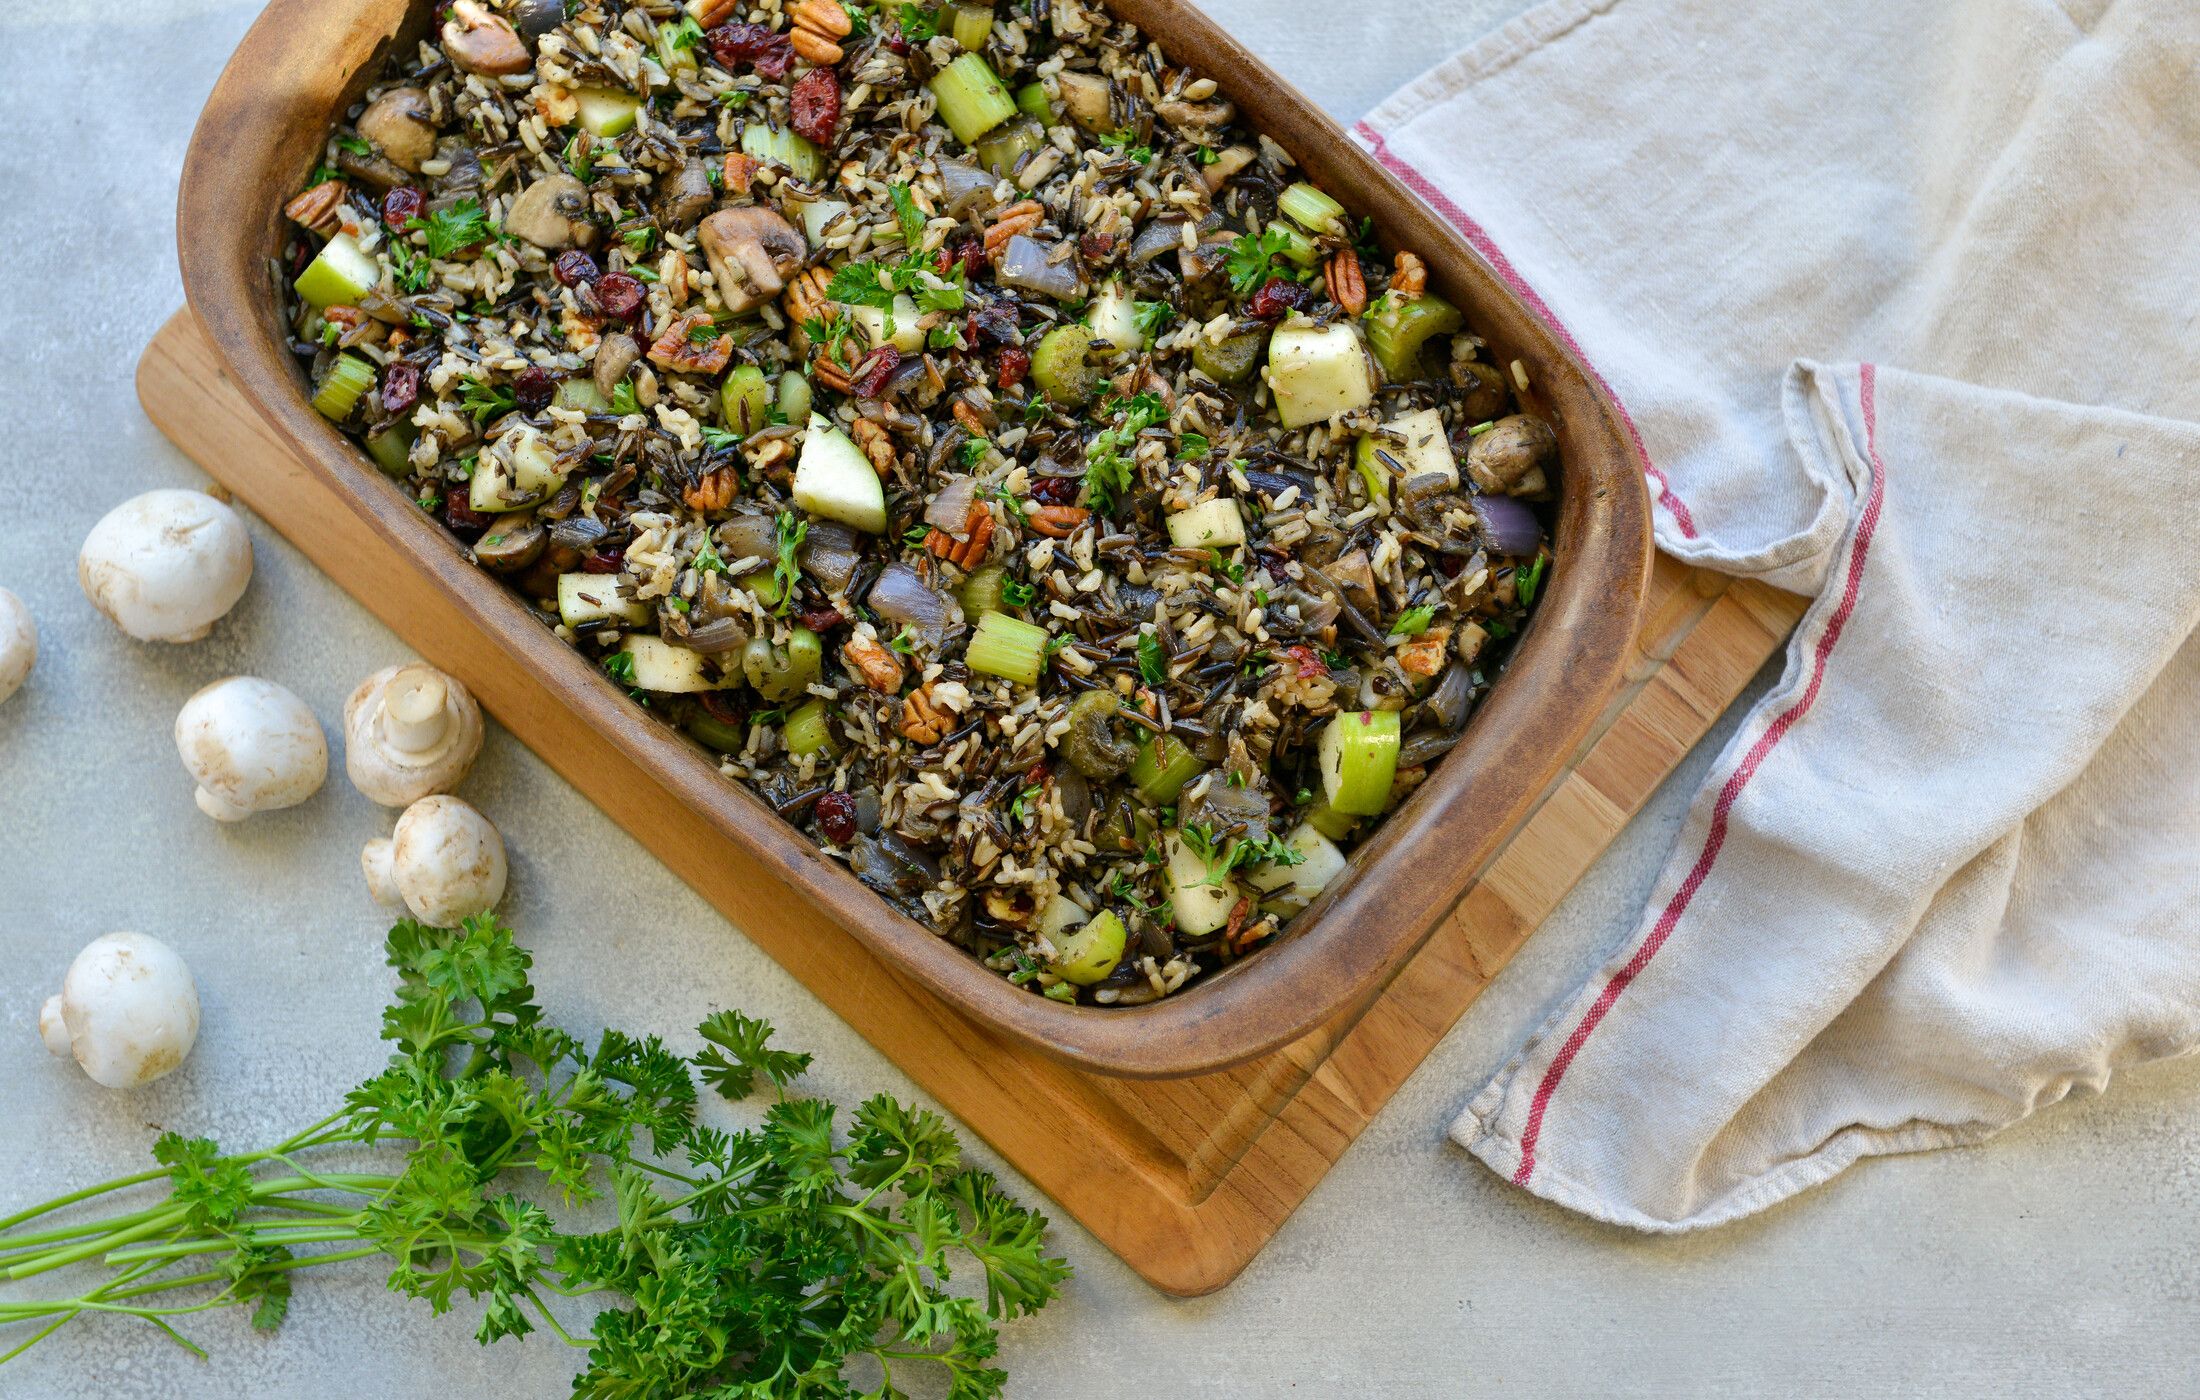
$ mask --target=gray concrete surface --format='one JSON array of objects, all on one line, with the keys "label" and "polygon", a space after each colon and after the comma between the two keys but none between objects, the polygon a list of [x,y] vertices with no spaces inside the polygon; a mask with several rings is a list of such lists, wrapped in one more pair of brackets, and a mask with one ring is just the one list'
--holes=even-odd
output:
[{"label": "gray concrete surface", "polygon": [[[138,414],[129,377],[138,348],[178,301],[171,214],[175,178],[197,107],[255,7],[212,0],[5,1],[0,10],[0,406],[1,583],[22,593],[40,617],[46,652],[27,690],[0,713],[0,1212],[139,1165],[161,1126],[255,1144],[318,1117],[341,1090],[379,1065],[380,921],[361,891],[355,853],[387,820],[338,778],[304,808],[221,829],[195,812],[168,735],[175,708],[198,684],[242,670],[285,681],[331,722],[356,678],[405,654],[401,644],[256,522],[259,577],[238,611],[203,645],[176,650],[127,643],[77,593],[70,560],[89,524],[127,493],[202,479]],[[1063,1304],[1008,1334],[1004,1357],[1016,1397],[1215,1396],[2200,1394],[2200,1063],[2136,1072],[2103,1099],[2061,1107],[1982,1150],[1870,1164],[1772,1215],[1702,1238],[1644,1239],[1588,1225],[1519,1194],[1445,1143],[1441,1132],[1471,1090],[1643,898],[1701,754],[1531,943],[1237,1285],[1189,1303],[1158,1296],[1072,1224],[1055,1232],[1079,1273]],[[878,1088],[913,1097],[909,1081],[512,740],[497,732],[464,792],[501,822],[515,856],[511,917],[537,953],[537,983],[557,1018],[577,1029],[615,1022],[679,1034],[714,1006],[741,1004],[820,1054],[815,1089],[849,1101]],[[573,1356],[542,1338],[480,1350],[464,1317],[436,1321],[358,1268],[308,1280],[281,1335],[260,1337],[226,1314],[192,1327],[212,1359],[196,1361],[141,1325],[89,1323],[0,1371],[0,1396],[43,1399],[563,1395]],[[80,943],[120,927],[154,932],[184,950],[200,977],[206,1028],[186,1070],[135,1096],[101,1092],[38,1046],[34,1013]],[[1434,58],[1520,9],[1519,0],[1362,0],[1338,33],[1337,8],[1310,0],[1211,0],[1210,8],[1347,121]]]}]

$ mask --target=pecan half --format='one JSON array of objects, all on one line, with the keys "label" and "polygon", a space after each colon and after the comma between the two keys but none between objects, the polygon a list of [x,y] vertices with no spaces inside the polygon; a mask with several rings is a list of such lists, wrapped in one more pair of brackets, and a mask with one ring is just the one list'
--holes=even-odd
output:
[{"label": "pecan half", "polygon": [[1037,506],[1028,512],[1028,522],[1033,532],[1053,538],[1066,538],[1088,519],[1091,513],[1087,508],[1050,504]]},{"label": "pecan half", "polygon": [[852,636],[842,649],[843,661],[858,674],[871,689],[890,696],[898,692],[905,674],[903,665],[893,652],[873,639],[859,635]]},{"label": "pecan half", "polygon": [[707,473],[683,493],[683,500],[689,508],[699,511],[725,510],[738,495],[739,485],[738,474],[730,467],[720,467]]},{"label": "pecan half", "polygon": [[693,13],[698,25],[705,29],[713,28],[725,20],[741,7],[742,0],[702,0]]},{"label": "pecan half", "polygon": [[822,67],[830,67],[840,62],[844,55],[843,49],[827,37],[807,28],[797,27],[792,30],[789,35],[792,48],[798,56],[815,65]]},{"label": "pecan half", "polygon": [[1407,296],[1419,296],[1425,292],[1427,284],[1427,271],[1425,263],[1415,254],[1407,251],[1401,251],[1396,254],[1394,271],[1391,285],[1393,290]]},{"label": "pecan half", "polygon": [[852,427],[852,438],[862,450],[876,471],[884,477],[896,465],[897,453],[888,431],[883,425],[871,419],[859,418]]},{"label": "pecan half", "polygon": [[811,377],[836,392],[844,394],[850,392],[853,382],[850,370],[821,352],[811,361]]},{"label": "pecan half", "polygon": [[822,66],[830,66],[840,62],[845,53],[836,41],[852,33],[852,22],[844,8],[835,0],[802,0],[788,12],[793,25],[789,37],[795,52],[807,61]]},{"label": "pecan half", "polygon": [[296,196],[284,208],[285,216],[314,232],[326,236],[334,235],[339,226],[337,215],[348,193],[348,184],[336,178],[315,185]]},{"label": "pecan half", "polygon": [[694,310],[675,318],[652,345],[647,354],[648,361],[670,371],[701,374],[715,374],[724,369],[730,359],[733,347],[733,338],[729,331],[698,342],[693,333],[714,324],[714,318],[706,311]]},{"label": "pecan half", "polygon": [[905,738],[922,745],[936,744],[949,731],[951,720],[949,713],[932,701],[932,686],[928,683],[903,698],[900,731]]},{"label": "pecan half", "polygon": [[925,548],[935,556],[965,569],[972,569],[984,560],[990,551],[990,542],[996,527],[993,515],[983,503],[973,501],[966,519],[962,541],[934,527],[925,538]]},{"label": "pecan half", "polygon": [[1044,217],[1044,209],[1037,201],[1027,199],[1009,206],[998,213],[986,229],[983,240],[984,253],[990,258],[998,255],[1011,238],[1027,233],[1041,223]]},{"label": "pecan half", "polygon": [[1354,250],[1348,248],[1340,251],[1330,260],[1325,271],[1327,290],[1332,300],[1349,315],[1358,316],[1367,308],[1367,296],[1364,277],[1358,255]]},{"label": "pecan half", "polygon": [[822,267],[813,267],[801,273],[789,282],[781,298],[782,307],[790,323],[797,328],[820,316],[829,303],[830,274]]}]

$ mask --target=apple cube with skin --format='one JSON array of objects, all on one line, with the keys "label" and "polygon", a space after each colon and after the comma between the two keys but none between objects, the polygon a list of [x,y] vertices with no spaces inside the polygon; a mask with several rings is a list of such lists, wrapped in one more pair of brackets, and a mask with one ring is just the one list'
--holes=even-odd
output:
[{"label": "apple cube with skin", "polygon": [[598,138],[615,137],[631,129],[636,122],[640,99],[633,94],[607,89],[587,88],[575,93],[578,112],[578,121],[583,130]]},{"label": "apple cube with skin", "polygon": [[649,604],[626,593],[618,575],[573,571],[558,576],[557,599],[561,621],[568,627],[577,627],[590,622],[610,621],[628,625],[640,625],[648,622],[652,611]]},{"label": "apple cube with skin", "polygon": [[375,257],[365,252],[349,233],[338,233],[328,241],[297,279],[294,287],[302,300],[318,311],[333,305],[353,305],[380,281],[380,267]]},{"label": "apple cube with skin", "polygon": [[868,344],[873,347],[890,345],[905,354],[915,354],[923,349],[926,334],[919,323],[923,314],[907,294],[895,294],[891,310],[865,305],[847,306],[846,311],[865,334]]},{"label": "apple cube with skin", "polygon": [[1242,514],[1236,500],[1226,497],[1217,497],[1170,515],[1167,522],[1172,545],[1188,549],[1229,549],[1244,545],[1246,540]]},{"label": "apple cube with skin", "polygon": [[631,685],[639,690],[660,693],[692,693],[728,688],[736,682],[728,677],[712,678],[704,669],[704,659],[700,653],[648,636],[627,636],[620,649],[632,658]]},{"label": "apple cube with skin", "polygon": [[1369,405],[1377,387],[1365,351],[1351,325],[1340,323],[1324,328],[1302,321],[1280,327],[1271,337],[1265,374],[1273,395],[1279,419],[1290,429],[1328,421],[1340,415]]},{"label": "apple cube with skin", "polygon": [[1456,487],[1460,473],[1438,409],[1430,408],[1405,414],[1385,424],[1385,433],[1396,436],[1362,435],[1356,450],[1356,461],[1372,500],[1386,499],[1393,472],[1377,455],[1378,451],[1388,455],[1403,473],[1397,479],[1404,482],[1423,475],[1442,475]]},{"label": "apple cube with skin", "polygon": [[888,526],[884,487],[870,462],[850,438],[822,415],[812,412],[791,489],[796,506],[813,515],[842,522],[870,534],[883,534]]},{"label": "apple cube with skin", "polygon": [[1203,936],[1224,928],[1241,894],[1233,877],[1223,875],[1177,833],[1172,832],[1165,838],[1166,876],[1174,922],[1179,930],[1192,937]]}]

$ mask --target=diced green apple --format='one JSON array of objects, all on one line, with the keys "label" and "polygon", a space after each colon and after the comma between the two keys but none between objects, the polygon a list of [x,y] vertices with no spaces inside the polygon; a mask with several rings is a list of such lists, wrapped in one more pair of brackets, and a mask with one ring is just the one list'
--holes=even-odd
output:
[{"label": "diced green apple", "polygon": [[1215,867],[1176,832],[1169,833],[1164,841],[1166,872],[1175,926],[1193,938],[1209,934],[1227,926],[1232,908],[1241,896],[1235,881],[1227,875],[1218,875]]},{"label": "diced green apple", "polygon": [[851,205],[843,201],[831,199],[818,199],[803,203],[801,207],[801,221],[809,242],[814,247],[821,246],[826,236],[826,231],[835,220],[851,211]]},{"label": "diced green apple", "polygon": [[863,331],[872,347],[890,345],[907,355],[923,350],[925,334],[919,323],[922,314],[908,294],[896,294],[890,310],[867,305],[846,306],[845,311]]},{"label": "diced green apple", "polygon": [[1110,343],[1120,352],[1134,355],[1145,349],[1145,338],[1139,329],[1134,296],[1119,279],[1110,281],[1101,289],[1092,302],[1089,326],[1095,336]]},{"label": "diced green apple", "polygon": [[1439,410],[1430,408],[1408,413],[1385,424],[1385,435],[1362,435],[1356,450],[1356,462],[1372,500],[1387,500],[1392,473],[1388,465],[1378,458],[1378,451],[1387,454],[1402,472],[1401,481],[1432,474],[1442,475],[1456,485],[1460,477]]},{"label": "diced green apple", "polygon": [[1338,813],[1367,816],[1380,815],[1388,806],[1401,740],[1400,714],[1394,710],[1339,713],[1324,729],[1318,746],[1318,763],[1328,805]]},{"label": "diced green apple", "polygon": [[563,484],[568,473],[559,463],[555,452],[538,430],[528,426],[511,435],[505,441],[511,464],[513,484],[517,492],[530,499],[539,499],[554,494]]},{"label": "diced green apple", "polygon": [[660,693],[693,693],[727,688],[735,682],[723,677],[714,678],[705,672],[702,654],[650,636],[630,635],[622,642],[621,651],[631,657],[631,686],[644,691]]},{"label": "diced green apple", "polygon": [[1302,322],[1278,328],[1270,339],[1266,375],[1279,417],[1285,427],[1294,428],[1327,421],[1371,403],[1376,387],[1362,344],[1350,325],[1339,323],[1325,328]]},{"label": "diced green apple", "polygon": [[584,88],[575,93],[579,123],[583,130],[598,138],[616,137],[635,126],[640,100],[635,94],[616,90],[596,88]]},{"label": "diced green apple", "polygon": [[330,306],[354,304],[380,282],[380,269],[376,258],[364,251],[349,233],[338,233],[327,242],[296,280],[295,289],[302,300],[318,311]]},{"label": "diced green apple", "polygon": [[791,490],[796,504],[813,515],[835,520],[872,534],[882,534],[888,528],[884,488],[872,465],[852,440],[822,415],[812,412]]},{"label": "diced green apple", "polygon": [[468,483],[468,502],[470,509],[483,514],[498,514],[532,504],[536,498],[517,489],[510,464],[495,452],[482,452],[477,458]]},{"label": "diced green apple", "polygon": [[593,622],[609,621],[627,625],[639,625],[649,621],[651,610],[648,604],[625,593],[619,576],[576,571],[558,575],[557,595],[561,621],[570,628]]},{"label": "diced green apple", "polygon": [[1167,524],[1172,543],[1179,548],[1198,549],[1226,549],[1245,545],[1246,539],[1242,515],[1236,499],[1217,497],[1170,515]]},{"label": "diced green apple", "polygon": [[1064,895],[1057,892],[1042,909],[1034,927],[1036,932],[1059,943],[1059,936],[1085,923],[1091,916],[1089,911],[1080,904]]},{"label": "diced green apple", "polygon": [[1268,897],[1263,903],[1288,912],[1306,906],[1346,868],[1346,858],[1337,846],[1310,823],[1304,823],[1292,831],[1283,844],[1302,859],[1296,864],[1273,862],[1248,869],[1245,882]]},{"label": "diced green apple", "polygon": [[1119,916],[1112,911],[1102,911],[1076,931],[1057,941],[1053,969],[1063,980],[1079,986],[1090,986],[1107,978],[1121,962],[1127,943],[1127,931]]}]

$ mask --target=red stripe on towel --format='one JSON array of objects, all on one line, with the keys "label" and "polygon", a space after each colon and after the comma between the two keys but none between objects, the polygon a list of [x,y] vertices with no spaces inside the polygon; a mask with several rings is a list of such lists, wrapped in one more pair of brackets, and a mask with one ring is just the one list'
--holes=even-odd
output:
[{"label": "red stripe on towel", "polygon": [[1552,331],[1614,404],[1642,471],[1657,487],[1657,501],[1667,509],[1685,538],[1698,536],[1689,509],[1671,487],[1664,473],[1652,462],[1633,417],[1612,387],[1592,363],[1563,323],[1513,266],[1483,228],[1414,167],[1390,151],[1382,135],[1363,121],[1354,128],[1376,159],[1455,226],[1488,262],[1502,280]]},{"label": "red stripe on towel", "polygon": [[1609,981],[1559,1050],[1536,1089],[1521,1140],[1520,1160],[1512,1180],[1525,1186],[1535,1169],[1535,1152],[1547,1106],[1572,1061],[1623,992],[1658,952],[1711,872],[1726,838],[1730,811],[1767,756],[1815,703],[1829,656],[1838,641],[1858,599],[1861,577],[1881,510],[1885,470],[1876,442],[1876,368],[1868,363],[1860,366],[1860,397],[1871,478],[1866,502],[1851,544],[1841,599],[1814,646],[1810,678],[1801,696],[1766,728],[1723,786],[1715,802],[1705,842],[1692,868],[1637,951]]}]

